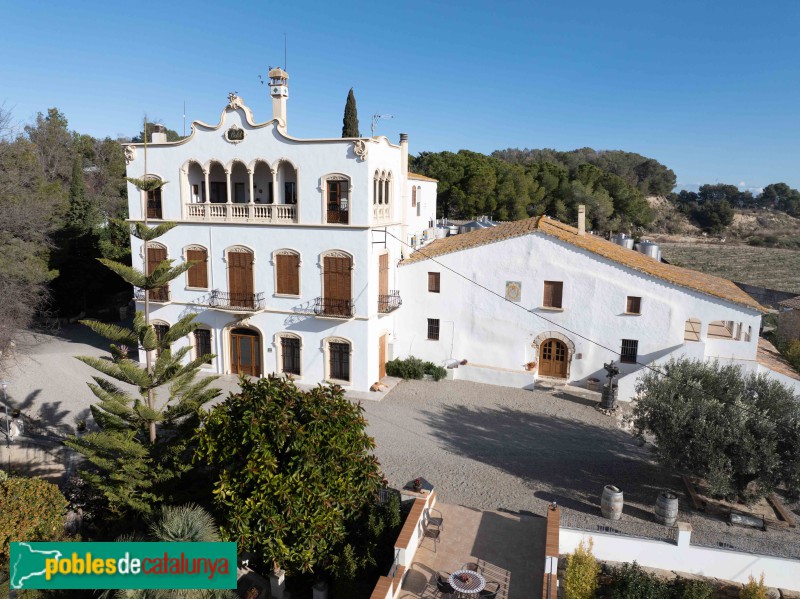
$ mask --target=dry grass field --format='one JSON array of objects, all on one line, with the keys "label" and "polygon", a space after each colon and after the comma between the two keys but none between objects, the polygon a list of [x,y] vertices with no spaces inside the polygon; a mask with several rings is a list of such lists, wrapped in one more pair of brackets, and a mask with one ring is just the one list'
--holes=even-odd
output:
[{"label": "dry grass field", "polygon": [[755,247],[737,244],[683,244],[661,243],[663,257],[674,264],[748,284],[792,292],[800,294],[800,250]]}]

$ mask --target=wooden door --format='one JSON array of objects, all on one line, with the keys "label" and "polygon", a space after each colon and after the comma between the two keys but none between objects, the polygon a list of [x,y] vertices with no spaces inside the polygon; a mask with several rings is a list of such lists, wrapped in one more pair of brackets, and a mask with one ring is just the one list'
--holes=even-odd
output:
[{"label": "wooden door", "polygon": [[230,305],[236,307],[240,307],[254,309],[253,253],[247,251],[245,252],[228,252],[228,266]]},{"label": "wooden door", "polygon": [[[147,274],[151,275],[160,263],[167,259],[167,252],[165,248],[157,246],[148,245],[147,252]],[[148,291],[150,301],[164,302],[168,301],[168,285]]]},{"label": "wooden door", "polygon": [[256,332],[246,329],[234,329],[231,333],[231,372],[234,374],[243,374],[253,376],[260,376],[261,370],[260,337]]},{"label": "wooden door", "polygon": [[323,293],[323,310],[325,314],[349,316],[351,307],[351,259],[347,257],[333,257],[329,256],[324,258]]},{"label": "wooden door", "polygon": [[379,380],[383,379],[386,375],[386,334],[382,334],[379,339],[379,350],[378,354],[379,358]]},{"label": "wooden door", "polygon": [[539,371],[539,375],[560,378],[566,378],[567,370],[567,349],[564,343],[555,339],[549,339],[542,343],[540,350]]},{"label": "wooden door", "polygon": [[389,265],[388,254],[383,254],[379,256],[379,312],[388,312],[389,288]]}]

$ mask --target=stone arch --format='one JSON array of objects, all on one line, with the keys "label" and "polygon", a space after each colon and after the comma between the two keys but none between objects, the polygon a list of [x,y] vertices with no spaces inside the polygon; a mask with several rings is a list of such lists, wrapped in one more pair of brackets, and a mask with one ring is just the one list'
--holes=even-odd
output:
[{"label": "stone arch", "polygon": [[554,339],[564,344],[567,353],[566,358],[566,369],[565,378],[569,381],[571,366],[571,361],[576,349],[573,341],[565,335],[557,331],[547,331],[540,334],[533,340],[532,345],[535,360],[538,362],[540,358],[542,344],[549,340]]}]

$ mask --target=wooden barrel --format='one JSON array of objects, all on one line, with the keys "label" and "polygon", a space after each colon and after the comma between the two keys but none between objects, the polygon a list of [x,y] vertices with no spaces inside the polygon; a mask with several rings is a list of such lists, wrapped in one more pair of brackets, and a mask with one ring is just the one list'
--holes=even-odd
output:
[{"label": "wooden barrel", "polygon": [[623,507],[623,494],[621,490],[615,486],[611,485],[606,485],[601,496],[601,512],[603,516],[608,519],[615,520],[621,519]]},{"label": "wooden barrel", "polygon": [[674,493],[667,491],[659,493],[655,507],[655,518],[656,522],[669,526],[674,526],[677,519],[679,503],[678,497]]}]

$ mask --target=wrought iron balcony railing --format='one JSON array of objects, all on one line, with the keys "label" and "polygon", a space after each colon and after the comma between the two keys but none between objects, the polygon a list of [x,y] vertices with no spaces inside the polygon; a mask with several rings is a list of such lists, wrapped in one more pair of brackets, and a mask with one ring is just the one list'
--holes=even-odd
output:
[{"label": "wrought iron balcony railing", "polygon": [[308,312],[317,316],[326,317],[347,319],[352,318],[355,314],[355,306],[353,300],[343,300],[319,297],[318,296],[308,308]]},{"label": "wrought iron balcony railing", "polygon": [[237,312],[255,312],[263,309],[265,301],[264,297],[264,293],[253,293],[227,292],[216,290],[212,290],[209,299],[209,306],[219,309]]},{"label": "wrought iron balcony railing", "polygon": [[[148,291],[149,300],[152,302],[161,303],[165,303],[170,301],[170,294],[168,285],[155,289]],[[134,286],[134,299],[138,301],[145,301],[145,290]]]},{"label": "wrought iron balcony railing", "polygon": [[379,313],[389,313],[399,308],[403,304],[398,290],[391,290],[388,295],[379,295],[378,308]]}]

